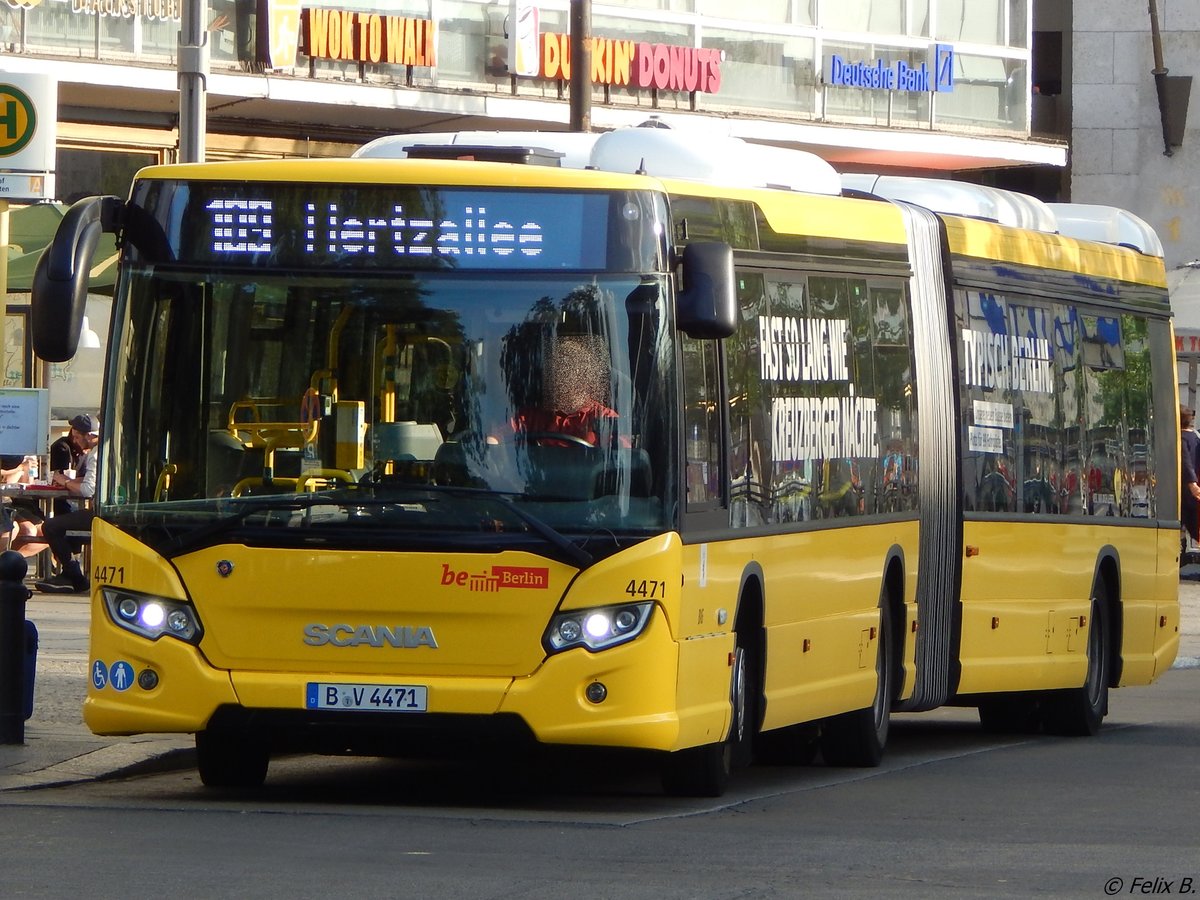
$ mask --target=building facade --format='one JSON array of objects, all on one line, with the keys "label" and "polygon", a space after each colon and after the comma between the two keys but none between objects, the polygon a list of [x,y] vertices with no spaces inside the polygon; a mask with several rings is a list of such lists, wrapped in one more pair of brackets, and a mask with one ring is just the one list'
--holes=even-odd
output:
[{"label": "building facade", "polygon": [[[180,67],[205,60],[206,159],[342,155],[378,135],[399,132],[477,130],[567,130],[570,124],[571,0],[143,0],[0,0],[0,73],[49,74],[58,81],[56,197],[60,202],[95,193],[124,194],[139,167],[180,158]],[[662,124],[817,152],[844,171],[885,171],[962,178],[1021,188],[1030,172],[1056,188],[1067,163],[1067,145],[1038,82],[1034,0],[630,0],[591,4],[591,125],[596,131],[658,119]],[[6,368],[5,381],[38,382],[27,351],[14,346],[9,355],[23,366]],[[181,20],[202,11],[202,50],[180,47]],[[90,321],[104,321],[103,299],[97,298]],[[19,322],[5,330],[11,344]],[[9,306],[28,299],[13,293]]]},{"label": "building facade", "polygon": [[[1200,72],[1200,5],[1188,0],[1155,0],[1159,30],[1157,43],[1147,5],[1113,0],[1088,1],[1048,0],[1072,25],[1065,31],[1072,42],[1066,55],[1071,66],[1069,193],[1074,202],[1106,204],[1127,208],[1153,225],[1163,242],[1168,271],[1200,258],[1200,207],[1197,203],[1200,173],[1200,107],[1184,105],[1194,86],[1189,79]],[[1165,134],[1154,72],[1161,66],[1181,90],[1168,110],[1169,135]]]},{"label": "building facade", "polygon": [[[592,4],[592,125],[601,129],[639,123],[654,114],[671,123],[695,122],[752,140],[806,147],[846,166],[926,169],[949,173],[1010,166],[1065,164],[1065,145],[1031,134],[1031,0],[873,0],[853,4],[828,0],[629,0],[619,4]],[[208,0],[206,12],[208,156],[332,155],[383,133],[424,130],[566,129],[569,119],[569,0],[310,0]],[[149,161],[170,161],[178,144],[179,31],[185,0],[0,0],[0,71],[51,72],[59,79],[60,182],[63,197],[104,184],[78,185],[78,170],[91,167],[114,178]],[[88,150],[124,156],[130,164],[93,165],[77,154]],[[520,17],[525,47],[521,76],[509,59],[518,31]]]}]

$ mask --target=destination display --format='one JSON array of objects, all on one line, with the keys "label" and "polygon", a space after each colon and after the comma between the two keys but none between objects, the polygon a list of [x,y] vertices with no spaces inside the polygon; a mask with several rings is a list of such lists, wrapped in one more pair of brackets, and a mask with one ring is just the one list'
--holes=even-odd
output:
[{"label": "destination display", "polygon": [[[152,191],[146,199],[165,236],[175,262],[313,269],[421,268],[575,270],[603,269],[607,260],[610,196],[602,193],[497,190],[488,188],[440,189],[403,185],[192,183],[175,184],[173,191]],[[169,204],[156,216],[153,201],[169,197]],[[179,215],[182,194],[187,210]]]}]

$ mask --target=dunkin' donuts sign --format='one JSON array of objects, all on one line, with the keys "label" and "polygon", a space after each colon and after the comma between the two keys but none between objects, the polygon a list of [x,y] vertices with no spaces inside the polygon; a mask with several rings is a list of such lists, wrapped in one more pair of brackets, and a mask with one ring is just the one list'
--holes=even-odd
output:
[{"label": "dunkin' donuts sign", "polygon": [[[593,37],[591,43],[592,65],[591,79],[593,83],[635,88],[708,93],[715,93],[720,89],[723,52],[719,50]],[[546,32],[540,35],[541,58],[537,74],[542,78],[569,80],[571,75],[570,35]]]}]

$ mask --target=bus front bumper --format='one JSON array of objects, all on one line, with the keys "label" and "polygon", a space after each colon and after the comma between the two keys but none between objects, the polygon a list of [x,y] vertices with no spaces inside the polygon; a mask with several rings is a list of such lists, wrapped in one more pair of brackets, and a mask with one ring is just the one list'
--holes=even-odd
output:
[{"label": "bus front bumper", "polygon": [[[426,735],[436,744],[437,735],[526,735],[541,743],[671,751],[720,740],[728,727],[730,711],[724,667],[710,665],[726,654],[727,639],[675,642],[663,616],[656,614],[641,635],[629,643],[594,653],[578,648],[551,655],[529,676],[513,678],[446,675],[415,675],[401,671],[385,676],[323,671],[297,672],[224,671],[210,667],[197,648],[165,638],[151,643],[112,627],[93,633],[92,662],[110,670],[119,659],[133,676],[119,690],[110,677],[102,686],[93,678],[85,704],[84,719],[96,734],[183,733],[205,730],[214,722],[272,732],[302,749],[304,734],[312,735],[314,749],[322,749],[332,734],[361,734],[370,752],[404,752],[407,738]],[[426,688],[427,710],[419,712],[315,710],[306,707],[310,683],[380,686],[417,685]],[[685,707],[680,705],[681,656],[685,672],[701,669],[715,672],[710,685],[684,685]],[[155,674],[150,680],[138,676],[147,670]]]}]

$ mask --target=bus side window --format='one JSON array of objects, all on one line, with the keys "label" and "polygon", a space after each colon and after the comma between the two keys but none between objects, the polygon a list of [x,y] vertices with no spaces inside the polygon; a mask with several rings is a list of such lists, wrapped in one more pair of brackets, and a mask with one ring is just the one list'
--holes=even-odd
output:
[{"label": "bus side window", "polygon": [[1154,428],[1153,355],[1150,350],[1149,322],[1142,316],[1124,315],[1122,331],[1125,338],[1127,417],[1126,421],[1128,478],[1126,514],[1138,518],[1157,517],[1158,513],[1155,492],[1156,483],[1150,462],[1154,459]]},{"label": "bus side window", "polygon": [[1125,514],[1125,460],[1126,364],[1119,317],[1083,313],[1080,317],[1085,402],[1083,406],[1085,434],[1082,450],[1086,453],[1086,513],[1094,516],[1109,517]]},{"label": "bus side window", "polygon": [[684,443],[686,462],[686,482],[687,502],[688,508],[720,502],[720,420],[721,408],[719,373],[717,362],[717,345],[715,341],[694,339],[681,336],[683,362],[684,420]]}]

